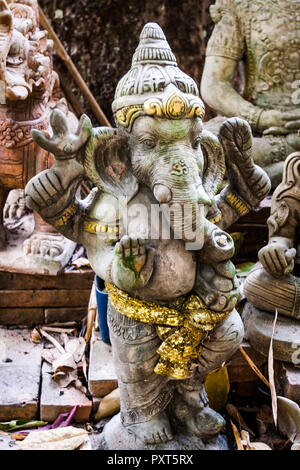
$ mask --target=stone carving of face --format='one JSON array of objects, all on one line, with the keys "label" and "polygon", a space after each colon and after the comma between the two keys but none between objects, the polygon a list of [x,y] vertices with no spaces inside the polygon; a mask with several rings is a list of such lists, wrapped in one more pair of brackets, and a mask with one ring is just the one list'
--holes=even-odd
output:
[{"label": "stone carving of face", "polygon": [[52,77],[52,61],[51,56],[52,46],[52,42],[47,40],[47,32],[39,30],[38,9],[37,2],[33,0],[26,0],[7,3],[5,0],[0,0],[0,29],[2,32],[0,39],[0,78],[4,82],[6,91],[6,99],[12,101],[25,100],[33,93],[43,97],[50,94]]}]

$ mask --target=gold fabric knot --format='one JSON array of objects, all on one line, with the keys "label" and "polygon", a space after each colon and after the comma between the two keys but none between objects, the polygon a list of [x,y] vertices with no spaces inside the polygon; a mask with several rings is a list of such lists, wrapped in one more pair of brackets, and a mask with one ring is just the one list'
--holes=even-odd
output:
[{"label": "gold fabric knot", "polygon": [[152,323],[156,325],[157,334],[162,341],[162,343],[156,352],[161,356],[154,370],[155,373],[162,375],[168,375],[176,379],[186,379],[191,375],[190,362],[193,358],[197,358],[202,353],[202,348],[201,343],[208,333],[214,329],[217,324],[225,319],[231,312],[218,313],[211,310],[206,306],[199,296],[195,294],[181,297],[168,306],[163,306],[150,301],[142,300],[131,296],[127,293],[119,289],[113,284],[106,283],[106,288],[111,302],[113,306],[117,311],[131,319],[145,323]]}]

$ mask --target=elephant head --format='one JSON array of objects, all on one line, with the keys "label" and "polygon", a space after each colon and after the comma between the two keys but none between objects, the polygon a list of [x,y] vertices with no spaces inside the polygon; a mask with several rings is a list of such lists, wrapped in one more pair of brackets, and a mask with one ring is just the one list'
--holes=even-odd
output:
[{"label": "elephant head", "polygon": [[87,148],[84,164],[89,177],[100,189],[131,198],[136,194],[139,182],[146,185],[153,193],[169,221],[176,237],[191,242],[196,235],[197,223],[199,230],[203,230],[205,216],[213,200],[224,174],[225,166],[224,154],[218,139],[208,132],[203,130],[202,121],[204,113],[204,106],[199,96],[195,82],[178,68],[175,58],[160,27],[154,23],[148,23],[142,31],[139,45],[134,55],[131,69],[121,80],[117,88],[114,102],[112,106],[117,126],[117,130],[103,128],[96,131]]},{"label": "elephant head", "polygon": [[46,95],[50,96],[53,79],[51,51],[52,47],[52,42],[47,40],[47,35],[45,31],[39,30],[38,6],[36,0],[18,0],[12,1],[0,0],[0,78],[5,87],[5,95],[6,99],[11,101],[26,100],[30,95],[34,93],[44,98]]}]

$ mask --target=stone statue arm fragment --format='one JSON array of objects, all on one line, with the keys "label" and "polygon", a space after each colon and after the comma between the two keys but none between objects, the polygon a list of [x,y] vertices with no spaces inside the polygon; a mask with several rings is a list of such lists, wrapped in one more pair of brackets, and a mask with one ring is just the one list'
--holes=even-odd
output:
[{"label": "stone statue arm fragment", "polygon": [[258,257],[263,266],[268,273],[277,278],[288,274],[292,272],[294,267],[294,259],[296,255],[296,249],[294,248],[296,240],[298,224],[298,212],[299,208],[295,200],[290,200],[288,197],[277,200],[274,194],[272,205],[271,215],[268,220],[269,236],[269,243],[258,252]]},{"label": "stone statue arm fragment", "polygon": [[81,117],[76,135],[69,132],[68,125],[65,115],[59,110],[54,110],[50,120],[53,131],[53,135],[50,139],[41,132],[36,130],[32,131],[32,135],[35,142],[43,148],[55,155],[55,162],[52,168],[44,171],[40,173],[30,180],[25,189],[26,205],[37,212],[48,223],[52,225],[62,234],[75,241],[79,241],[74,218],[78,220],[84,211],[81,204],[77,201],[76,196],[77,189],[85,175],[83,166],[80,162],[80,153],[89,139],[92,131],[92,126],[90,120],[85,116]]},{"label": "stone statue arm fragment", "polygon": [[230,118],[222,124],[218,137],[222,147],[224,154],[227,176],[229,183],[215,198],[215,204],[210,210],[208,217],[213,216],[218,212],[220,217],[215,222],[218,227],[225,229],[230,226],[237,220],[259,204],[269,193],[271,186],[270,180],[262,168],[254,164],[252,152],[252,134],[250,126],[246,121],[239,118]]},{"label": "stone statue arm fragment", "polygon": [[222,115],[232,117],[239,116],[247,120],[255,130],[259,125],[259,119],[262,112],[262,109],[252,104],[243,98],[234,88],[232,83],[237,65],[238,61],[230,58],[215,56],[208,56],[206,59],[201,84],[201,94],[206,103]]},{"label": "stone statue arm fragment", "polygon": [[254,105],[242,97],[234,88],[232,84],[238,61],[231,58],[210,55],[206,59],[201,84],[201,94],[206,103],[220,114],[226,116],[239,116],[248,121],[253,129],[267,134],[288,134],[293,129],[299,129],[299,109],[292,111],[282,111],[275,109],[264,109]]}]

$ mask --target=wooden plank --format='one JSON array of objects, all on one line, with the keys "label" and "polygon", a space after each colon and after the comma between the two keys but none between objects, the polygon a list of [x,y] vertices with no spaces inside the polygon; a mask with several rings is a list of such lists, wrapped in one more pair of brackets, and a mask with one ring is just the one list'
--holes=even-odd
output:
[{"label": "wooden plank", "polygon": [[73,321],[79,322],[86,316],[87,312],[88,305],[86,303],[86,306],[77,308],[76,307],[70,308],[49,308],[45,309],[45,324],[57,323],[61,323]]},{"label": "wooden plank", "polygon": [[43,308],[0,308],[0,325],[7,325],[11,326],[22,325],[30,325],[30,326],[42,324],[44,323],[44,312]]},{"label": "wooden plank", "polygon": [[0,308],[8,307],[12,308],[17,307],[72,307],[79,307],[88,305],[90,294],[90,289],[78,289],[73,291],[64,289],[59,290],[55,289],[51,290],[21,290],[17,291],[13,290],[0,290]]},{"label": "wooden plank", "polygon": [[10,290],[25,290],[54,289],[63,289],[67,290],[84,289],[91,289],[94,276],[93,270],[88,270],[83,272],[78,272],[66,273],[58,276],[36,275],[24,274],[20,273],[0,272],[0,289],[3,290],[7,289]]}]

